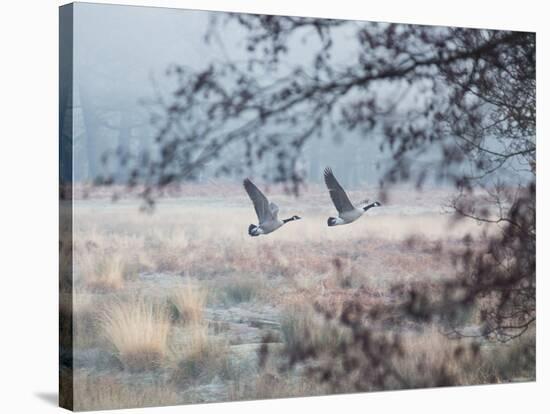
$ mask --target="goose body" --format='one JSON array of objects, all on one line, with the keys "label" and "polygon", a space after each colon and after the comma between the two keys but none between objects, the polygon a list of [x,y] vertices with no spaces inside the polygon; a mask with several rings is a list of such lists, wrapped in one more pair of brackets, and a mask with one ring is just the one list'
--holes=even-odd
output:
[{"label": "goose body", "polygon": [[281,227],[286,223],[301,219],[301,217],[295,215],[287,219],[281,219],[278,217],[279,207],[274,203],[269,201],[265,195],[258,189],[252,181],[247,178],[244,180],[243,185],[253,204],[259,221],[259,225],[249,224],[248,233],[251,236],[265,235],[273,232]]},{"label": "goose body", "polygon": [[327,167],[324,171],[324,179],[332,201],[338,212],[338,217],[329,217],[327,221],[328,226],[333,226],[347,224],[354,222],[372,207],[377,207],[381,205],[378,201],[374,202],[362,207],[357,207],[352,204],[348,196],[335,177],[331,169]]}]

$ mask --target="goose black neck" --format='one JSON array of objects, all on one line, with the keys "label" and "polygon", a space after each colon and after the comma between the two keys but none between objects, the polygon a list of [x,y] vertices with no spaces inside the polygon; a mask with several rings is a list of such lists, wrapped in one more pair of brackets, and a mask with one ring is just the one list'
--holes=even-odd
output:
[{"label": "goose black neck", "polygon": [[282,223],[287,223],[291,221],[295,221],[296,219],[295,217],[291,217],[291,218],[281,220],[284,222]]},{"label": "goose black neck", "polygon": [[378,203],[374,202],[367,205],[368,206],[363,207],[363,210],[366,211],[373,207],[377,206],[377,204]]}]

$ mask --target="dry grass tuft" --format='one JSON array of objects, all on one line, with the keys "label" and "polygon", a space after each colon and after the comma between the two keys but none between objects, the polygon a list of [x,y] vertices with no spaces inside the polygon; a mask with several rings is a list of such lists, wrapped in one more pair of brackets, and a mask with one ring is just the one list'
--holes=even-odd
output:
[{"label": "dry grass tuft", "polygon": [[157,406],[174,405],[183,402],[178,396],[175,390],[171,389],[169,385],[160,383],[141,385],[141,386],[122,383],[114,377],[106,376],[94,377],[85,373],[75,376],[74,381],[74,407],[75,411],[114,409]]},{"label": "dry grass tuft", "polygon": [[140,297],[129,301],[117,301],[111,304],[104,311],[100,318],[101,329],[104,337],[111,345],[115,353],[126,369],[133,371],[139,371],[156,368],[161,364],[167,352],[168,335],[170,328],[169,318],[165,309]]},{"label": "dry grass tuft", "polygon": [[282,315],[281,324],[281,329],[285,345],[290,349],[305,349],[311,346],[317,349],[324,350],[335,350],[350,337],[350,330],[339,324],[327,320],[310,306],[302,304],[288,305]]},{"label": "dry grass tuft", "polygon": [[78,266],[83,284],[86,288],[94,290],[103,291],[119,290],[124,287],[125,279],[125,262],[122,256],[118,254],[108,255],[104,252],[100,254],[90,253],[85,253],[78,256]]},{"label": "dry grass tuft", "polygon": [[208,293],[206,289],[193,284],[188,280],[184,285],[178,288],[171,298],[170,301],[173,307],[173,311],[174,319],[182,322],[185,324],[197,324],[202,323],[204,316],[204,310],[207,300]]},{"label": "dry grass tuft", "polygon": [[404,352],[404,357],[395,361],[396,370],[410,383],[412,388],[439,386],[443,384],[450,385],[473,385],[483,383],[479,370],[479,356],[475,342],[469,339],[455,340],[449,338],[441,333],[436,325],[425,328],[422,332],[410,332],[402,336]]},{"label": "dry grass tuft", "polygon": [[187,326],[182,330],[181,335],[182,341],[172,349],[173,361],[173,365],[171,379],[178,387],[185,387],[194,383],[205,383],[211,381],[215,376],[224,377],[228,377],[229,368],[229,347],[225,340],[211,336],[206,324],[202,323],[200,324],[191,324]]},{"label": "dry grass tuft", "polygon": [[311,381],[308,377],[300,375],[282,375],[278,372],[264,371],[252,378],[246,378],[246,381],[234,381],[229,388],[230,400],[250,400],[280,398],[298,397],[322,395],[326,394],[330,391],[321,384]]},{"label": "dry grass tuft", "polygon": [[219,300],[224,303],[230,305],[248,302],[250,302],[260,297],[264,291],[265,285],[261,277],[254,277],[249,275],[241,274],[229,278],[223,282],[219,288]]},{"label": "dry grass tuft", "polygon": [[406,356],[397,363],[396,368],[410,383],[412,387],[429,387],[441,385],[437,380],[444,376],[449,385],[468,385],[522,381],[530,378],[535,371],[535,341],[534,332],[529,333],[506,344],[493,344],[485,343],[482,347],[476,340],[468,338],[456,339],[451,339],[443,335],[434,324],[420,332],[410,333],[403,335],[403,345]]}]

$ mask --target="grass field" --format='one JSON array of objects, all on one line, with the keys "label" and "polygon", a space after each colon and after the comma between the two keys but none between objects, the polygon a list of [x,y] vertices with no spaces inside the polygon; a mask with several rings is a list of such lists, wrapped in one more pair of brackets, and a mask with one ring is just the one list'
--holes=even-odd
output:
[{"label": "grass field", "polygon": [[[289,223],[271,235],[252,238],[247,235],[248,224],[257,222],[252,205],[240,189],[209,192],[197,187],[178,197],[161,199],[152,214],[140,212],[138,201],[122,200],[115,203],[99,198],[81,199],[74,204],[74,278],[73,288],[75,409],[81,410],[324,394],[333,390],[302,375],[299,369],[281,373],[275,357],[260,369],[257,352],[268,334],[273,351],[297,342],[314,341],[332,349],[350,333],[336,326],[329,326],[311,307],[319,300],[336,308],[358,292],[363,292],[367,304],[393,301],[391,287],[397,284],[435,283],[454,276],[449,253],[462,247],[465,234],[476,236],[491,229],[467,221],[455,222],[444,207],[449,195],[441,189],[422,193],[396,190],[388,200],[351,225],[328,228],[325,219],[334,212],[325,191],[312,189],[297,199],[278,192],[269,196],[280,206],[280,217],[303,216],[303,220]],[[411,324],[386,325],[385,330],[402,332],[408,356],[395,366],[415,386],[431,386],[429,369],[447,362],[457,385],[517,381],[534,379],[534,363],[526,356],[533,345],[534,331],[508,344],[481,344],[481,357],[456,364],[450,356],[459,341],[446,338],[437,324]],[[417,365],[426,365],[425,376],[419,379]],[[352,199],[361,200],[361,194],[352,194]],[[475,328],[475,318],[468,322]],[[60,312],[71,312],[68,306]]]}]

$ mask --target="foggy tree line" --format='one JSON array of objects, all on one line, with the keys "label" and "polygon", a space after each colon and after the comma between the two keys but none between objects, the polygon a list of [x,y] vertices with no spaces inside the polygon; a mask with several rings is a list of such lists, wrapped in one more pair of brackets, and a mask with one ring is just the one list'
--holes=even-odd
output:
[{"label": "foggy tree line", "polygon": [[[238,50],[240,38],[245,38],[247,28],[234,27],[222,28],[218,22],[212,24],[225,31],[221,37],[228,43],[224,53],[220,53],[213,40],[216,36],[212,30],[204,40],[201,36],[206,29],[207,17],[216,17],[211,13],[205,13],[201,16],[195,15],[191,19],[201,28],[191,35],[184,30],[168,30],[154,38],[149,48],[156,51],[167,44],[183,39],[184,48],[179,50],[141,54],[132,50],[139,49],[139,31],[126,32],[117,26],[117,13],[113,15],[105,33],[92,33],[83,22],[79,23],[80,31],[76,38],[80,45],[76,59],[74,102],[75,134],[76,180],[90,182],[99,178],[121,182],[138,163],[158,164],[160,147],[166,144],[157,142],[167,111],[177,96],[174,85],[182,68],[190,72],[200,72],[212,65],[223,67],[230,60],[238,61],[249,52]],[[372,131],[354,131],[324,130],[314,139],[305,142],[295,162],[296,175],[314,182],[321,182],[321,159],[327,160],[340,174],[345,184],[351,187],[377,184],[382,173],[380,168],[390,164],[391,153],[378,148],[384,139],[384,131],[379,128]],[[262,161],[266,168],[237,156],[242,161],[237,165],[227,166],[225,160],[218,161],[213,156],[201,163],[196,176],[190,172],[177,180],[203,179],[218,176],[264,175],[265,180],[281,180],[268,171],[275,171],[279,161],[269,154]],[[300,37],[290,38],[287,46],[297,52],[284,64],[305,68],[314,57],[317,39],[308,34],[308,43],[303,43]],[[254,69],[248,74],[261,83],[289,74],[282,70],[266,72]],[[246,151],[250,143],[241,141],[232,145],[224,145],[224,152],[219,158],[230,158]],[[267,124],[257,131],[263,141],[272,141],[274,132]],[[158,62],[176,62],[167,68],[167,78],[163,70],[152,70]],[[342,65],[348,57],[336,52],[334,66]],[[204,56],[188,55],[193,48],[205,49]],[[345,28],[335,36],[341,41],[352,31]],[[219,81],[229,88],[234,79],[227,77]],[[354,46],[348,42],[338,49],[355,51]],[[149,180],[154,186],[162,181],[157,170],[155,179]],[[176,128],[194,128],[181,120]],[[182,28],[190,25],[189,19],[181,19]],[[276,139],[283,143],[288,139],[282,135]],[[202,142],[208,141],[209,137],[205,136]],[[223,167],[227,167],[233,171],[225,171]],[[139,181],[147,181],[142,175]]]},{"label": "foggy tree line", "polygon": [[[80,161],[75,170],[75,182],[97,182],[107,178],[114,183],[123,184],[127,182],[130,169],[127,165],[141,155],[155,153],[154,131],[151,127],[147,106],[132,101],[111,103],[109,94],[105,96],[95,93],[84,83],[79,86],[74,112],[77,126],[75,133],[75,150]],[[376,163],[386,163],[388,155],[379,153],[377,145],[365,145],[365,140],[358,137],[352,137],[343,145],[336,142],[329,145],[322,139],[311,141],[302,153],[298,167],[311,183],[322,183],[322,172],[327,160],[340,172],[343,181],[352,188],[357,188],[363,185],[376,186],[380,173]],[[216,174],[216,160],[204,164],[195,176],[182,177],[182,181],[191,180],[203,181],[225,175]],[[248,171],[254,174],[254,167]],[[93,86],[97,81],[89,83]]]}]

